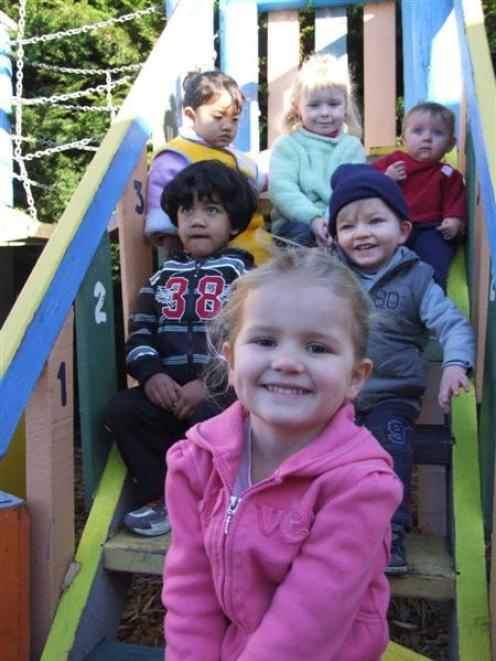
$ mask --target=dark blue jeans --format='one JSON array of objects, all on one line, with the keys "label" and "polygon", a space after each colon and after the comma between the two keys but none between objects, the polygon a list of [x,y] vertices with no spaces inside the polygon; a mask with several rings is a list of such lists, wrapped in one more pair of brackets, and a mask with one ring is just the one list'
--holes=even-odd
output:
[{"label": "dark blue jeans", "polygon": [[434,270],[434,280],[446,291],[449,266],[455,255],[457,247],[458,239],[445,240],[442,235],[437,229],[441,223],[433,222],[431,223],[413,223],[413,229],[405,245],[412,250],[417,253],[421,260],[431,265]]},{"label": "dark blue jeans", "polygon": [[235,393],[230,389],[224,394],[206,399],[197,406],[191,418],[186,420],[180,420],[171,411],[166,411],[152,403],[146,396],[141,387],[135,387],[115,394],[108,404],[105,417],[105,425],[112,435],[117,444],[122,457],[136,486],[140,497],[144,503],[163,495],[166,470],[165,457],[166,452],[174,442],[184,437],[186,430],[195,423],[209,418],[221,412],[235,401]]},{"label": "dark blue jeans", "polygon": [[393,460],[394,470],[403,483],[404,490],[402,502],[392,517],[392,522],[400,524],[406,528],[410,525],[410,502],[411,481],[413,466],[413,446],[415,426],[419,413],[413,406],[397,400],[387,400],[378,404],[372,409],[364,413],[357,413],[357,421],[368,429],[391,456]]}]

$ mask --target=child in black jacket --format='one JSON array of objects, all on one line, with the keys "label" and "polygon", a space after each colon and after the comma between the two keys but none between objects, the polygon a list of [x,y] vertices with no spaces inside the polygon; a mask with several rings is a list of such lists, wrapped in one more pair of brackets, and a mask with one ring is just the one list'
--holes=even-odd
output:
[{"label": "child in black jacket", "polygon": [[125,524],[131,531],[148,536],[164,534],[171,530],[163,497],[166,451],[193,423],[214,416],[234,400],[231,393],[213,399],[208,397],[201,375],[207,361],[206,330],[208,322],[216,316],[227,299],[232,282],[254,264],[251,255],[243,250],[227,247],[228,242],[247,228],[257,205],[256,196],[243,174],[217,161],[201,161],[182,170],[164,189],[161,200],[162,207],[177,226],[184,251],[173,254],[147,282],[140,292],[135,309],[129,320],[129,336],[126,346],[127,372],[139,381],[139,386],[116,394],[109,403],[105,421],[114,438],[145,505],[125,516]]}]

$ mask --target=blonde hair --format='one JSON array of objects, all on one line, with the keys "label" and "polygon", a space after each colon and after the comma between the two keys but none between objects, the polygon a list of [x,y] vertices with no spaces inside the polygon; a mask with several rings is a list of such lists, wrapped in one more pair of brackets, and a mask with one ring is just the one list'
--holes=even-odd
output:
[{"label": "blonde hair", "polygon": [[326,54],[314,54],[305,59],[298,72],[292,86],[290,101],[290,108],[283,119],[283,128],[287,133],[302,125],[299,107],[303,95],[313,91],[334,87],[344,92],[346,102],[345,123],[348,134],[361,138],[362,134],[360,115],[354,99],[354,89],[348,69],[341,59]]},{"label": "blonde hair", "polygon": [[285,286],[289,277],[301,283],[308,283],[309,288],[322,287],[340,298],[349,305],[353,313],[352,340],[357,361],[365,357],[368,336],[373,314],[372,303],[356,277],[350,269],[323,249],[315,248],[292,247],[290,248],[272,248],[273,256],[270,261],[238,278],[232,286],[228,301],[208,330],[209,351],[211,358],[205,377],[209,390],[219,392],[219,386],[226,385],[227,365],[222,354],[223,344],[228,341],[232,347],[243,324],[244,304],[249,292],[275,281],[281,281],[281,286]]}]

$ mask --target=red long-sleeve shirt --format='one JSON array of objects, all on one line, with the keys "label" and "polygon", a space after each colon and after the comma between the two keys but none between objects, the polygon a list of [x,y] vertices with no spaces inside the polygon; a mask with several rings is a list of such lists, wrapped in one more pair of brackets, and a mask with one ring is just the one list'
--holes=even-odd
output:
[{"label": "red long-sleeve shirt", "polygon": [[465,187],[462,176],[458,171],[451,166],[443,162],[427,163],[415,160],[405,152],[395,151],[376,160],[372,165],[383,173],[391,164],[400,160],[405,163],[407,176],[403,181],[398,182],[401,187],[410,211],[410,220],[417,223],[440,221],[448,217],[458,217],[466,224],[466,200]]}]

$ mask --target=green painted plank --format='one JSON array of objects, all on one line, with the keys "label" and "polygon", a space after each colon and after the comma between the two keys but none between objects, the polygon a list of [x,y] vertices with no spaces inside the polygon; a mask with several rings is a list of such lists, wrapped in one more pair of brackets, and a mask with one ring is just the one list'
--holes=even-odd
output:
[{"label": "green painted plank", "polygon": [[102,474],[111,444],[109,436],[105,434],[103,423],[105,410],[110,397],[117,391],[117,374],[115,348],[115,336],[110,244],[108,234],[105,233],[81,286],[75,301],[78,390],[80,423],[86,510],[90,509],[95,491]]},{"label": "green painted plank", "polygon": [[493,527],[494,479],[495,452],[496,442],[496,317],[496,300],[491,300],[488,305],[488,314],[485,359],[484,380],[479,422],[480,460],[481,468],[482,492],[485,525],[486,531],[491,531]]},{"label": "green painted plank", "polygon": [[89,516],[74,560],[79,566],[79,570],[72,582],[62,595],[42,656],[40,661],[63,661],[68,658],[75,641],[78,628],[102,559],[103,545],[109,534],[109,529],[119,500],[126,475],[126,470],[116,447],[113,446]]},{"label": "green painted plank", "polygon": [[[472,384],[471,392],[452,399],[452,430],[456,441],[453,451],[453,503],[455,528],[454,535],[454,552],[457,576],[456,587],[456,612],[458,655],[462,661],[486,661],[490,660],[489,617],[482,507],[481,507],[477,417],[474,389]],[[464,259],[464,251],[460,249],[452,266],[448,286],[448,293],[460,309],[468,316],[468,293],[465,276]]]}]

